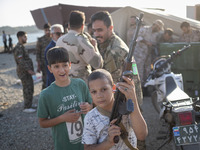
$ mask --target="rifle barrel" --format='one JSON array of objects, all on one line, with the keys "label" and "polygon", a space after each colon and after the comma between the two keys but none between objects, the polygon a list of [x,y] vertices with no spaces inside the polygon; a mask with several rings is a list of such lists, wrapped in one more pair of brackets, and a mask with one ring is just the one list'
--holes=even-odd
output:
[{"label": "rifle barrel", "polygon": [[131,42],[129,46],[129,53],[127,59],[130,63],[131,62],[133,54],[133,50],[132,50],[134,46],[135,48],[137,38],[139,31],[139,29],[141,25],[142,19],[144,14],[142,13],[141,12],[139,18],[137,18],[137,22],[136,31],[133,36],[133,40]]}]

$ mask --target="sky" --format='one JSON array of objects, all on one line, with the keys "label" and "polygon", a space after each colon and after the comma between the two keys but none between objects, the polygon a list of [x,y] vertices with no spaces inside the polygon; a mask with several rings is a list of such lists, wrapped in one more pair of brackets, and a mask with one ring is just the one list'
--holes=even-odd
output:
[{"label": "sky", "polygon": [[75,5],[84,6],[92,6],[119,7],[130,6],[138,8],[160,8],[165,9],[166,12],[175,15],[182,17],[186,17],[186,6],[195,6],[195,4],[200,4],[200,0],[146,0],[95,0],[0,0],[0,27],[3,26],[10,26],[14,27],[18,26],[35,25],[35,23],[30,12],[32,10],[33,10],[50,6],[57,5],[60,3],[63,4]]}]

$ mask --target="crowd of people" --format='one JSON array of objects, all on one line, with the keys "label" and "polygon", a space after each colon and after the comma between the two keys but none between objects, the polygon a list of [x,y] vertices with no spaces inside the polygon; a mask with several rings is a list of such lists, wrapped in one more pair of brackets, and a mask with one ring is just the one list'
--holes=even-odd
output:
[{"label": "crowd of people", "polygon": [[12,39],[9,33],[8,36],[8,46],[7,43],[7,36],[4,30],[2,32],[2,38],[4,46],[4,52],[6,53],[8,53],[6,52],[11,53],[13,49],[13,47]]},{"label": "crowd of people", "polygon": [[[121,77],[125,60],[129,51],[128,45],[130,44],[136,28],[137,16],[131,16],[131,21],[130,28],[127,32],[127,39],[126,43],[115,33],[112,18],[108,11],[101,11],[96,13],[91,16],[91,21],[87,26],[88,32],[85,32],[85,13],[74,9],[70,14],[67,31],[61,24],[55,24],[51,25],[48,23],[44,25],[44,35],[38,39],[36,49],[37,72],[42,72],[42,90],[38,102],[38,106],[32,105],[34,87],[32,75],[35,75],[32,60],[29,58],[28,53],[24,46],[27,40],[26,32],[20,31],[17,33],[18,43],[13,50],[14,57],[17,65],[17,75],[22,81],[24,101],[24,112],[29,113],[36,112],[36,106],[40,126],[44,128],[52,127],[52,134],[54,142],[54,146],[56,150],[71,149],[93,149],[97,150],[108,149],[124,149],[145,149],[145,139],[148,133],[147,126],[141,112],[141,107],[143,98],[142,87],[150,70],[150,65],[153,59],[159,56],[158,44],[164,42],[176,42],[173,38],[173,29],[165,27],[162,20],[155,20],[151,26],[141,26],[132,58],[137,65],[138,73],[133,75],[137,76],[133,79],[123,76],[122,77],[125,82],[121,82]],[[110,116],[115,99],[113,87],[116,86],[119,91],[125,95],[126,99],[134,102],[134,111],[129,114],[123,116],[120,127],[115,125],[116,120],[109,121]],[[180,37],[179,41],[184,42],[200,42],[200,35],[199,31],[192,29],[189,23],[183,22],[180,27],[184,31]],[[122,126],[127,133],[126,137],[120,138],[118,144],[114,143],[113,138],[121,135]],[[7,48],[6,42],[6,36],[3,36],[4,48]]]},{"label": "crowd of people", "polygon": [[[160,56],[160,54],[159,47],[160,43],[166,43],[185,42],[189,43],[192,42],[200,42],[200,31],[195,29],[191,28],[189,23],[187,22],[182,22],[180,26],[181,31],[182,29],[182,34],[178,37],[174,37],[174,30],[171,28],[165,27],[163,21],[161,20],[155,20],[151,26],[147,26],[143,25],[140,30],[138,34],[137,43],[134,52],[134,58],[135,56],[142,86],[142,88],[150,72],[151,68],[151,64],[155,59],[156,58]],[[136,28],[136,16],[131,16],[130,19],[130,26],[127,32],[127,45],[129,45],[132,38],[135,32]]]}]

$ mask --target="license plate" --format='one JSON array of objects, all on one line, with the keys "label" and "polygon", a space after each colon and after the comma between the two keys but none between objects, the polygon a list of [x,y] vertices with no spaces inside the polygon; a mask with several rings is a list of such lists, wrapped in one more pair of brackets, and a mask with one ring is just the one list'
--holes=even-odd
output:
[{"label": "license plate", "polygon": [[200,142],[200,124],[194,124],[190,125],[182,126],[173,127],[174,140],[177,146],[182,145],[184,145],[194,143]]}]

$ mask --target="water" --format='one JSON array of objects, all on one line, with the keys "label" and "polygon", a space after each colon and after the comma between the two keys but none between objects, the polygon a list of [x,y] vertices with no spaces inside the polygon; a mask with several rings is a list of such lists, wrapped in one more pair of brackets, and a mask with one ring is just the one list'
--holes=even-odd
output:
[{"label": "water", "polygon": [[[29,43],[36,42],[39,36],[40,37],[45,34],[44,33],[42,30],[41,32],[33,33],[28,33],[27,36],[27,43]],[[10,35],[12,39],[13,45],[16,45],[18,41],[17,36],[15,34],[11,34],[13,35]],[[0,47],[3,47],[4,46],[3,42],[2,35],[0,35]],[[8,34],[7,36],[7,46],[8,44]]]}]

